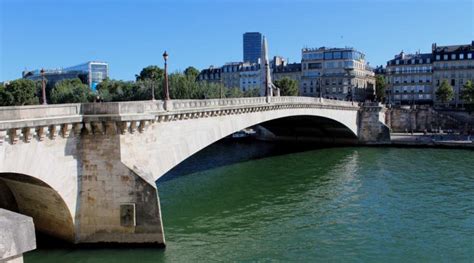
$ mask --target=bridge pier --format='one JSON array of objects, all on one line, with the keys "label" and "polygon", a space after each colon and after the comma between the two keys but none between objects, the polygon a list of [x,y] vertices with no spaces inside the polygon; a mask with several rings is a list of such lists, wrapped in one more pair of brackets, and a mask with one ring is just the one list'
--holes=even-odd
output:
[{"label": "bridge pier", "polygon": [[82,163],[81,175],[79,179],[79,201],[76,225],[76,243],[113,243],[151,245],[164,246],[165,242],[158,192],[154,181],[147,181],[135,171],[126,166],[121,160],[121,133],[110,132],[108,128],[101,130],[102,123],[95,123],[94,132],[90,130],[81,137],[80,152]]},{"label": "bridge pier", "polygon": [[385,120],[385,108],[381,105],[377,103],[365,103],[359,111],[358,120],[358,132],[359,142],[366,144],[381,144],[390,143],[390,129],[384,124]]}]

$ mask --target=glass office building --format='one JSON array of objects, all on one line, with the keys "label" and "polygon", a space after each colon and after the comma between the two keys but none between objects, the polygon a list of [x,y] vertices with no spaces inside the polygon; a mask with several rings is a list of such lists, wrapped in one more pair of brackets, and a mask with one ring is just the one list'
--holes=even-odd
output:
[{"label": "glass office building", "polygon": [[[97,85],[104,80],[108,78],[108,64],[104,62],[90,61],[74,66],[65,68],[57,69],[45,69],[45,78],[47,79],[48,87],[52,88],[56,82],[66,79],[70,79],[79,78],[83,83],[88,85],[92,90],[96,90]],[[37,80],[41,80],[41,75],[40,70],[35,70],[31,71],[24,71],[22,75],[26,79]]]},{"label": "glass office building", "polygon": [[261,55],[262,47],[262,34],[258,32],[248,32],[243,34],[243,62],[258,63],[259,59]]}]

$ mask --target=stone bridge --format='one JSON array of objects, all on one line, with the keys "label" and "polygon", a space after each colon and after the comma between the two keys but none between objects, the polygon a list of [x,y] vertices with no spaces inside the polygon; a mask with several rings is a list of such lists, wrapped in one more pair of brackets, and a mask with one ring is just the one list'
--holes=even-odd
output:
[{"label": "stone bridge", "polygon": [[266,97],[229,99],[150,101],[54,105],[42,106],[0,107],[0,208],[4,208],[33,217],[37,230],[73,243],[133,243],[165,245],[158,193],[155,181],[185,159],[214,142],[242,129],[260,124],[277,138],[283,133],[282,139],[310,137],[311,132],[325,142],[337,142],[368,143],[386,140],[388,131],[383,122],[383,108],[378,105],[361,107],[350,102],[304,97],[274,97],[269,101]]}]

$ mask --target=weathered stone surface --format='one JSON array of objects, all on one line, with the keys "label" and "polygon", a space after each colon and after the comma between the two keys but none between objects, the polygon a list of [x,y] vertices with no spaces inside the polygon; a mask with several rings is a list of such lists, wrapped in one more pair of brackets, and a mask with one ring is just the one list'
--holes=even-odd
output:
[{"label": "weathered stone surface", "polygon": [[0,209],[0,262],[22,262],[21,258],[23,253],[36,249],[36,240],[33,222],[32,218],[9,211],[4,209]]}]

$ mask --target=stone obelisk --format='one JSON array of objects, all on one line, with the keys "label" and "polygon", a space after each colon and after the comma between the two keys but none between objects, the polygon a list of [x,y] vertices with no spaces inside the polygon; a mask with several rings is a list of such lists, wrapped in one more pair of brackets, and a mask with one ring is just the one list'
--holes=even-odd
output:
[{"label": "stone obelisk", "polygon": [[261,64],[261,75],[262,85],[261,94],[267,96],[267,101],[271,100],[269,98],[275,95],[279,97],[279,90],[272,82],[271,78],[271,74],[268,56],[268,52],[267,51],[268,49],[266,37],[264,35],[262,43]]}]

